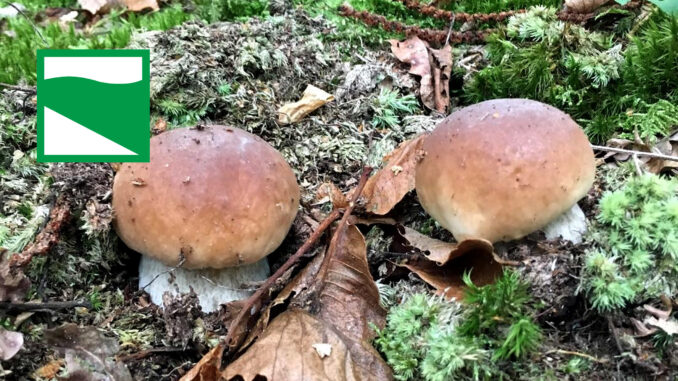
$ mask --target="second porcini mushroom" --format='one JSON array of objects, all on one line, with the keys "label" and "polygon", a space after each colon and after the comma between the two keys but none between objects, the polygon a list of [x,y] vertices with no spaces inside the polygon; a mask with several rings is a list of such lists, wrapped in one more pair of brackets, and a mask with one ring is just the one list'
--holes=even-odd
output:
[{"label": "second porcini mushroom", "polygon": [[294,173],[280,153],[260,138],[240,129],[222,126],[209,126],[192,129],[185,128],[168,131],[151,139],[151,159],[149,163],[126,163],[121,166],[115,177],[113,192],[116,231],[128,247],[142,254],[139,283],[150,295],[153,302],[162,306],[163,293],[186,293],[192,288],[197,293],[203,312],[215,311],[222,303],[248,297],[254,284],[267,278],[270,271],[265,257],[280,245],[290,229],[299,205],[300,192]]},{"label": "second porcini mushroom", "polygon": [[539,102],[525,99],[499,99],[482,102],[456,111],[440,123],[423,144],[424,156],[416,168],[416,191],[423,208],[460,242],[466,239],[483,239],[493,242],[517,239],[542,228],[575,205],[590,189],[594,180],[595,164],[591,146],[582,129],[566,114],[555,108]]}]

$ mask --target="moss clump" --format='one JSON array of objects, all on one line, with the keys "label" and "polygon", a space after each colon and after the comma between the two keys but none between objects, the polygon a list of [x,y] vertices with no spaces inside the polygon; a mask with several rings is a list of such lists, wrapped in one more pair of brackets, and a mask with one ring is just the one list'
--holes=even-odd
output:
[{"label": "moss clump", "polygon": [[592,234],[593,247],[587,254],[585,260],[581,288],[589,297],[593,307],[602,312],[623,308],[630,303],[658,297],[663,294],[673,297],[678,291],[678,181],[665,179],[654,175],[646,175],[632,179],[621,189],[605,194],[600,200],[597,226]]},{"label": "moss clump", "polygon": [[499,365],[504,360],[522,358],[539,347],[541,332],[531,316],[530,298],[527,290],[528,286],[515,272],[506,271],[495,284],[479,287],[472,283],[468,275],[465,279],[468,290],[464,300],[469,304],[468,310],[462,312],[459,304],[419,293],[411,294],[402,304],[392,307],[387,317],[387,326],[382,330],[378,330],[378,336],[375,342],[393,368],[396,379],[437,381],[461,379],[489,379],[504,374]]},{"label": "moss clump", "polygon": [[488,38],[487,53],[489,65],[478,72],[465,86],[465,102],[473,103],[496,98],[530,98],[553,105],[569,113],[584,126],[593,141],[605,141],[617,132],[631,134],[636,130],[644,137],[667,134],[675,123],[675,104],[678,79],[674,69],[678,63],[678,27],[675,18],[659,13],[653,15],[640,32],[624,49],[626,37],[623,33],[590,31],[580,26],[557,20],[556,9],[539,6],[511,18],[506,28]]}]

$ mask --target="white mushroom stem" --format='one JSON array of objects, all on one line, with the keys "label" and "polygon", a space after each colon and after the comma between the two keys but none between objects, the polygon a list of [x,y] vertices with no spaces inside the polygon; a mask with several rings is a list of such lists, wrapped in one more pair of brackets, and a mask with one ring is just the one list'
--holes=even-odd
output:
[{"label": "white mushroom stem", "polygon": [[544,227],[543,230],[547,239],[554,240],[559,238],[577,244],[582,242],[583,236],[587,230],[587,221],[584,213],[580,207],[575,203],[571,208]]},{"label": "white mushroom stem", "polygon": [[220,305],[230,301],[244,299],[253,294],[256,289],[255,283],[266,280],[270,273],[270,269],[266,257],[252,264],[237,267],[221,269],[208,269],[192,270],[168,266],[159,261],[142,255],[139,270],[139,287],[144,289],[150,296],[153,303],[159,306],[163,307],[163,294],[168,291],[173,295],[177,295],[190,292],[191,287],[197,295],[201,308],[206,313],[217,311]]}]

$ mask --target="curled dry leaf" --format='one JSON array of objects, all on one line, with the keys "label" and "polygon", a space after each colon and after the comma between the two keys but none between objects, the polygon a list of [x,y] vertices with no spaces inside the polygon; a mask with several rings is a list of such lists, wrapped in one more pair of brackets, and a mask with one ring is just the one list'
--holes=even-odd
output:
[{"label": "curled dry leaf", "polygon": [[[282,380],[316,380],[320,379],[339,380],[391,380],[391,371],[370,343],[374,336],[369,324],[383,326],[386,312],[379,306],[379,295],[367,265],[365,239],[357,228],[352,225],[337,228],[326,255],[305,269],[302,278],[297,277],[283,293],[300,292],[292,298],[290,309],[275,318],[254,344],[239,358],[229,365],[223,373],[223,377],[229,380],[238,377],[248,381],[264,377],[267,381]],[[321,359],[313,345],[318,343],[330,344],[332,350],[328,356]],[[302,310],[302,306],[313,312]]]},{"label": "curled dry leaf", "polygon": [[436,262],[439,265],[444,265],[449,261],[472,251],[480,251],[492,253],[493,249],[491,242],[483,239],[473,239],[465,240],[459,243],[450,243],[435,239],[420,233],[413,229],[401,225],[397,227],[398,233],[400,238],[405,240],[404,244],[414,247],[423,252],[428,252],[424,255],[428,260]]},{"label": "curled dry leaf", "polygon": [[[661,154],[671,156],[678,157],[678,132],[670,136],[661,140],[653,146],[644,142],[638,137],[634,140],[621,139],[617,138],[608,140],[606,144],[609,147],[644,152]],[[638,159],[644,169],[651,173],[658,174],[668,170],[678,170],[678,161],[644,156],[639,156]],[[632,159],[632,154],[626,153],[609,152],[603,157],[606,161],[611,159],[615,161],[622,162]]]},{"label": "curled dry leaf", "polygon": [[82,8],[93,14],[100,14],[105,13],[116,7],[124,7],[133,12],[141,11],[147,9],[158,10],[159,8],[157,0],[78,0],[78,2]]},{"label": "curled dry leaf", "polygon": [[323,105],[334,100],[334,96],[312,85],[308,85],[304,91],[302,99],[296,102],[283,105],[282,107],[278,109],[278,122],[281,124],[291,124],[299,121],[309,114]]},{"label": "curled dry leaf", "polygon": [[577,13],[590,13],[594,11],[604,5],[610,2],[612,0],[565,0],[565,4],[567,8],[568,12]]},{"label": "curled dry leaf", "polygon": [[47,344],[65,356],[67,380],[116,381],[132,381],[132,376],[124,363],[116,361],[113,357],[119,350],[118,339],[104,336],[103,332],[93,327],[80,327],[72,323],[68,323],[54,329],[45,330],[45,337]]},{"label": "curled dry leaf", "polygon": [[327,182],[320,185],[316,193],[316,204],[321,204],[325,202],[331,202],[335,209],[348,207],[348,201],[345,195],[332,183]]},{"label": "curled dry leaf", "polygon": [[31,284],[29,280],[20,268],[10,266],[10,260],[6,249],[0,248],[0,302],[9,301],[15,302],[23,300]]},{"label": "curled dry leaf", "polygon": [[383,158],[386,163],[383,168],[370,178],[365,186],[362,196],[366,201],[365,206],[366,211],[373,214],[382,215],[387,213],[410,191],[414,189],[415,185],[415,170],[417,162],[422,158],[422,147],[424,140],[428,135],[425,134],[401,143],[396,149]]},{"label": "curled dry leaf", "polygon": [[179,381],[216,381],[220,379],[220,369],[222,356],[224,349],[223,344],[219,344],[211,350],[187,373]]},{"label": "curled dry leaf", "polygon": [[14,357],[22,347],[24,340],[23,336],[20,332],[10,331],[0,327],[0,357],[3,361],[7,361]]},{"label": "curled dry leaf", "polygon": [[416,274],[426,282],[437,289],[438,293],[450,298],[462,299],[465,287],[463,280],[464,273],[470,271],[472,281],[477,285],[485,285],[493,282],[502,273],[502,266],[495,258],[492,244],[488,241],[480,239],[471,239],[456,243],[448,243],[424,235],[406,227],[399,226],[396,241],[406,251],[416,248],[424,252],[429,252],[423,256],[413,256],[401,265]]},{"label": "curled dry leaf", "polygon": [[430,109],[445,113],[449,105],[449,82],[452,66],[452,52],[449,44],[438,50],[430,48],[429,44],[414,35],[404,41],[390,40],[392,52],[399,61],[410,65],[409,73],[421,77],[420,84],[420,96],[424,105]]}]

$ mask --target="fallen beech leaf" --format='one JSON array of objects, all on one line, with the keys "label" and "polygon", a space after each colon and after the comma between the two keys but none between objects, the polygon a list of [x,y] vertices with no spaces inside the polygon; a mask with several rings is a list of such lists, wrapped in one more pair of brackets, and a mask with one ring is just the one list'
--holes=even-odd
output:
[{"label": "fallen beech leaf", "polygon": [[415,257],[410,259],[400,266],[405,267],[416,274],[426,282],[437,289],[438,294],[442,294],[449,299],[454,298],[461,301],[464,295],[465,285],[462,278],[465,272],[471,271],[471,278],[474,284],[480,286],[492,283],[502,273],[502,267],[494,258],[492,252],[483,249],[468,252],[464,255],[451,260],[441,266],[434,262],[422,257]]},{"label": "fallen beech leaf", "polygon": [[284,105],[278,109],[278,122],[281,124],[291,124],[299,121],[309,114],[323,105],[334,100],[334,96],[312,85],[308,85],[304,91],[303,96],[298,102],[290,103]]},{"label": "fallen beech leaf", "polygon": [[332,183],[327,182],[320,185],[316,193],[316,204],[320,204],[328,201],[332,203],[332,204],[335,209],[344,208],[348,206],[348,201],[345,195]]},{"label": "fallen beech leaf", "polygon": [[10,301],[15,302],[23,300],[31,284],[29,280],[20,268],[13,267],[9,264],[11,262],[5,249],[0,248],[0,301]]},{"label": "fallen beech leaf", "polygon": [[55,378],[62,368],[66,362],[62,359],[56,359],[49,362],[35,371],[33,374],[34,378],[39,379],[47,379],[49,380]]},{"label": "fallen beech leaf", "polygon": [[144,10],[149,8],[153,10],[158,10],[159,8],[157,0],[78,0],[78,2],[82,8],[93,14],[99,14],[108,12],[112,8],[121,6],[126,8],[130,11],[136,12]]},{"label": "fallen beech leaf", "polygon": [[576,13],[590,13],[594,11],[612,0],[565,0],[565,4],[569,12]]},{"label": "fallen beech leaf", "polygon": [[[364,238],[357,228],[352,225],[347,227],[339,227],[332,240],[326,255],[305,269],[302,277],[297,277],[282,293],[300,292],[290,301],[293,307],[275,318],[257,340],[243,355],[228,366],[221,376],[229,380],[239,376],[248,381],[264,377],[267,381],[282,380],[316,380],[320,379],[341,380],[387,380],[392,378],[390,369],[369,342],[375,337],[369,325],[383,326],[386,312],[380,307],[378,290],[369,272],[366,256],[366,246]],[[313,345],[318,343],[330,344],[332,350],[328,357],[320,358]],[[311,306],[312,314],[301,310],[300,306]]]},{"label": "fallen beech leaf", "polygon": [[24,342],[23,336],[20,332],[10,331],[0,327],[0,357],[3,361],[7,361],[14,357],[22,347]]},{"label": "fallen beech leaf", "polygon": [[430,48],[428,43],[413,35],[404,41],[390,40],[392,52],[399,61],[410,65],[409,73],[421,77],[420,82],[420,96],[424,105],[430,109],[444,113],[449,105],[449,82],[452,66],[452,60],[451,47],[449,44],[439,50]]},{"label": "fallen beech leaf", "polygon": [[665,332],[666,334],[671,335],[678,335],[678,321],[674,319],[668,319],[664,320],[653,317],[650,317],[646,319],[645,318],[644,323],[658,328]]},{"label": "fallen beech leaf", "polygon": [[362,197],[366,200],[365,208],[367,212],[379,215],[383,215],[387,213],[410,191],[414,189],[415,185],[415,170],[417,162],[421,159],[422,155],[421,149],[424,139],[429,135],[424,134],[402,143],[394,150],[382,159],[388,163],[368,180],[362,193]]},{"label": "fallen beech leaf", "polygon": [[448,44],[439,50],[429,48],[430,55],[429,55],[432,71],[433,87],[433,91],[432,95],[433,99],[434,109],[444,114],[450,104],[449,91],[449,85],[452,67],[452,47]]},{"label": "fallen beech leaf", "polygon": [[[672,156],[678,157],[678,132],[664,139],[663,139],[653,146],[641,141],[638,136],[635,141],[631,140],[614,138],[607,141],[606,144],[608,147],[617,148],[643,152],[657,153]],[[638,159],[644,168],[651,173],[658,174],[669,169],[678,169],[678,161],[668,160],[643,156],[638,156]],[[612,159],[619,162],[624,162],[632,158],[632,155],[628,153],[621,153],[609,152],[602,158],[607,160]]]},{"label": "fallen beech leaf", "polygon": [[398,232],[401,238],[406,240],[409,245],[418,249],[424,252],[428,252],[428,254],[424,254],[427,259],[435,262],[439,265],[444,265],[449,261],[472,251],[480,251],[492,253],[493,249],[491,242],[483,239],[473,239],[465,240],[459,243],[450,243],[435,239],[420,233],[413,229],[401,225],[397,227]]},{"label": "fallen beech leaf", "polygon": [[94,327],[80,327],[72,323],[68,323],[54,329],[46,329],[44,334],[47,344],[65,356],[66,368],[68,379],[74,380],[111,381],[132,381],[132,376],[124,363],[116,361],[113,357],[119,350],[118,339],[107,337],[100,331]]},{"label": "fallen beech leaf", "polygon": [[179,381],[215,381],[220,379],[219,373],[220,373],[221,360],[224,349],[222,345],[220,343],[211,350],[187,373]]}]

